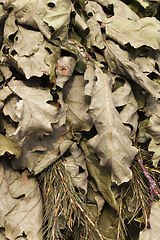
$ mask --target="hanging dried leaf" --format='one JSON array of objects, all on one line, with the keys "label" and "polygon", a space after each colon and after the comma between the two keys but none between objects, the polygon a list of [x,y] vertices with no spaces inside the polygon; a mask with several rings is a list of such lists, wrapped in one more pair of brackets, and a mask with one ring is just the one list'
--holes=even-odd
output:
[{"label": "hanging dried leaf", "polygon": [[16,0],[18,1],[11,1],[13,2],[12,5],[15,15],[15,17],[17,21],[20,25],[29,26],[36,30],[39,29],[49,40],[50,38],[50,33],[48,25],[44,22],[43,18],[49,9],[47,6],[47,5],[46,1],[36,0],[24,2],[20,0]]},{"label": "hanging dried leaf", "polygon": [[[152,17],[154,18],[147,17],[149,18],[144,18],[132,21],[131,19],[127,19],[125,15],[122,18],[121,16],[116,15],[111,18],[106,21],[105,20],[106,31],[106,35],[123,46],[124,46],[128,43],[135,48],[138,48],[145,45],[150,47],[156,50],[159,49],[160,38],[160,34],[159,30],[160,28],[160,24],[159,22],[156,18]],[[125,24],[124,23],[125,20]]]},{"label": "hanging dried leaf", "polygon": [[64,127],[59,127],[61,128],[55,129],[53,127],[53,133],[52,133],[48,136],[44,136],[43,139],[39,138],[26,138],[22,143],[22,152],[21,156],[18,160],[14,161],[13,159],[12,164],[15,169],[23,169],[28,168],[30,172],[34,173],[35,175],[41,172],[58,159],[65,153],[72,144],[72,140],[67,140],[62,136],[66,133]]},{"label": "hanging dried leaf", "polygon": [[[137,116],[138,105],[135,98],[134,97],[130,84],[124,79],[117,76],[115,79],[115,88],[117,84],[117,87],[113,93],[114,103],[115,103],[115,107],[120,107],[124,108],[120,111],[120,117],[123,123],[131,128],[131,138],[134,139],[136,134],[138,123],[138,114]],[[120,84],[119,88],[118,85],[118,84]]]},{"label": "hanging dried leaf", "polygon": [[49,1],[47,3],[50,8],[45,15],[43,19],[48,25],[54,29],[54,31],[52,34],[52,39],[54,39],[59,38],[63,44],[65,44],[68,38],[68,30],[70,19],[70,15],[72,8],[72,4],[71,0],[60,0],[55,2]]},{"label": "hanging dried leaf", "polygon": [[93,120],[95,127],[97,131],[97,135],[88,141],[88,146],[94,149],[100,159],[100,165],[106,167],[111,168],[112,174],[112,181],[116,182],[119,186],[123,182],[129,181],[132,176],[131,170],[128,168],[131,166],[133,159],[137,152],[137,149],[133,147],[131,142],[129,138],[130,132],[123,124],[117,111],[115,107],[113,98],[107,75],[106,75],[96,66],[95,74],[97,78],[94,85],[94,89],[89,109],[89,113]]},{"label": "hanging dried leaf", "polygon": [[4,228],[5,226],[5,217],[16,205],[18,201],[18,200],[11,197],[9,189],[10,185],[13,181],[19,177],[19,173],[13,170],[13,169],[6,159],[1,159],[0,164],[0,207],[1,211],[0,212],[0,226]]},{"label": "hanging dried leaf", "polygon": [[107,40],[106,42],[105,40],[106,46],[106,48],[104,52],[106,61],[108,65],[111,72],[115,74],[118,74],[126,78],[127,79],[128,78],[134,81],[148,92],[154,96],[152,97],[159,98],[160,98],[160,93],[159,95],[160,89],[160,85],[155,82],[151,81],[144,73],[142,73],[138,66],[134,63],[130,61],[129,60],[129,53],[121,49],[118,45],[113,42],[109,40]]},{"label": "hanging dried leaf", "polygon": [[[58,122],[58,113],[58,109],[52,105],[48,104],[47,101],[52,100],[52,96],[50,94],[50,90],[48,89],[43,89],[40,87],[33,87],[34,85],[33,80],[30,88],[21,81],[15,80],[12,79],[8,84],[10,90],[20,98],[22,99],[16,103],[15,110],[16,114],[19,118],[19,124],[15,134],[20,134],[21,138],[26,137],[24,136],[36,134],[36,136],[42,137],[44,133],[45,134],[52,132],[52,130],[51,123],[55,123]],[[20,90],[23,88],[23,91]],[[42,104],[42,100],[43,98],[43,102]],[[10,112],[9,115],[11,114]]]},{"label": "hanging dried leaf", "polygon": [[66,83],[64,87],[63,88],[64,101],[66,106],[67,113],[67,117],[69,117],[72,122],[73,129],[76,131],[88,131],[91,129],[92,125],[92,120],[90,116],[89,116],[87,112],[89,107],[90,100],[84,93],[84,80],[83,76],[79,75],[73,75]]},{"label": "hanging dried leaf", "polygon": [[20,236],[26,235],[28,239],[41,240],[42,238],[42,200],[38,184],[35,178],[29,178],[27,177],[28,171],[26,170],[16,179],[11,183],[9,188],[11,196],[11,197],[15,199],[19,199],[19,200],[15,207],[6,215],[5,220],[5,233],[7,237],[11,239],[15,239],[19,237]]}]

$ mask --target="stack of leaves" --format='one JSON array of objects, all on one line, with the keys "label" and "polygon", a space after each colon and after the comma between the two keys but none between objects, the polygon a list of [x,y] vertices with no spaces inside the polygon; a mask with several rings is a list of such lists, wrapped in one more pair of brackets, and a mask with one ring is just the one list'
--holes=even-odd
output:
[{"label": "stack of leaves", "polygon": [[[25,239],[40,240],[45,239],[124,239],[157,240],[160,236],[160,202],[153,203],[150,209],[150,199],[149,184],[135,158],[140,147],[146,153],[141,155],[144,163],[155,181],[159,181],[160,139],[160,102],[160,60],[159,56],[160,42],[159,2],[154,5],[150,2],[138,1],[129,1],[111,0],[80,1],[71,0],[0,0],[0,158],[0,238],[4,240]],[[150,229],[140,232],[146,225],[150,217]],[[128,222],[128,230],[125,229]]]}]

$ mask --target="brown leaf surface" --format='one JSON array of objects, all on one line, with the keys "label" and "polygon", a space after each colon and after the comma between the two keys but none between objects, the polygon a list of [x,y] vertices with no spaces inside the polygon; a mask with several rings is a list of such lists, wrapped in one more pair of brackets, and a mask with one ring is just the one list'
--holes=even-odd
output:
[{"label": "brown leaf surface", "polygon": [[91,129],[92,125],[92,120],[88,113],[87,113],[89,106],[90,101],[84,93],[84,77],[80,75],[73,75],[66,83],[64,86],[63,91],[64,100],[66,107],[67,113],[67,117],[69,117],[72,123],[73,127],[73,129],[76,131],[88,131]]},{"label": "brown leaf surface", "polygon": [[130,61],[128,52],[121,49],[119,45],[115,44],[113,41],[107,40],[106,42],[105,40],[106,46],[106,48],[104,52],[105,58],[106,61],[109,67],[109,70],[114,74],[118,74],[126,78],[127,79],[128,78],[134,81],[135,82],[156,98],[160,98],[160,93],[159,95],[160,90],[160,86],[158,83],[154,82],[147,77],[139,68],[134,62]]},{"label": "brown leaf surface", "polygon": [[91,98],[91,103],[89,109],[89,115],[93,118],[93,122],[97,131],[97,135],[92,138],[88,141],[88,146],[95,150],[96,153],[100,159],[100,165],[111,169],[112,173],[112,181],[116,182],[119,186],[123,182],[129,181],[132,177],[132,173],[129,168],[137,152],[136,148],[132,146],[132,142],[129,138],[130,134],[130,130],[124,126],[121,120],[118,112],[115,107],[113,98],[111,90],[109,83],[109,78],[102,71],[99,67],[96,67],[95,74],[97,78],[94,85],[94,89],[93,94]]},{"label": "brown leaf surface", "polygon": [[[42,88],[38,86],[34,87],[34,84],[32,80],[31,86],[29,86],[25,85],[22,81],[14,80],[12,79],[8,84],[9,89],[17,96],[21,99],[15,104],[15,108],[14,110],[16,114],[19,118],[19,124],[15,134],[20,134],[21,138],[25,137],[28,135],[33,135],[42,137],[44,133],[45,134],[48,134],[52,132],[51,122],[52,123],[57,123],[59,118],[60,118],[58,109],[54,106],[50,104],[47,103],[47,101],[52,101],[52,97],[50,93],[50,89],[42,89]],[[11,113],[8,112],[9,115],[12,116]],[[12,111],[11,107],[9,111]]]},{"label": "brown leaf surface", "polygon": [[28,178],[27,176],[28,172],[26,169],[21,175],[10,184],[10,193],[12,198],[15,199],[19,199],[18,202],[14,208],[6,215],[5,220],[6,221],[5,226],[5,232],[6,236],[10,239],[15,239],[19,237],[19,236],[23,236],[23,232],[27,237],[28,239],[39,240],[43,239],[42,238],[42,200],[40,190],[37,182],[35,178]]}]

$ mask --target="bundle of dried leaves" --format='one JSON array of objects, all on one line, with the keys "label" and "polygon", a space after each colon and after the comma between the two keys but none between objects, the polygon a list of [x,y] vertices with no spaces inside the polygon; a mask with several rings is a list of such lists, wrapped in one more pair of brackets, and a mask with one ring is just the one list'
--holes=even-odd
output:
[{"label": "bundle of dried leaves", "polygon": [[35,240],[50,239],[121,239],[160,240],[160,205],[158,199],[159,190],[158,185],[159,180],[160,138],[160,106],[159,102],[160,94],[160,60],[159,56],[160,44],[160,7],[159,2],[107,0],[86,1],[68,0],[1,0],[0,6],[0,158],[0,238],[4,240],[23,239]]}]

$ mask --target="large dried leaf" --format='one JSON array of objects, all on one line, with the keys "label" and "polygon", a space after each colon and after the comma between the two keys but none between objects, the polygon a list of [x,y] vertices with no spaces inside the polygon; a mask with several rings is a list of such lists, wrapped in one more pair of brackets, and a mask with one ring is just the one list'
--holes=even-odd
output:
[{"label": "large dried leaf", "polygon": [[19,25],[17,26],[18,30],[16,34],[14,39],[14,43],[12,49],[13,50],[15,50],[19,56],[30,56],[37,52],[39,48],[39,44],[40,46],[42,44],[44,40],[43,36],[40,32],[32,30],[29,30]]},{"label": "large dried leaf", "polygon": [[37,240],[41,240],[42,238],[42,200],[40,190],[37,182],[35,178],[28,178],[27,176],[28,172],[26,169],[20,176],[11,183],[9,188],[11,196],[14,199],[19,199],[19,200],[15,207],[6,215],[5,220],[5,233],[8,238],[12,240],[24,235],[29,239]]},{"label": "large dried leaf", "polygon": [[88,20],[87,21],[86,23],[90,30],[90,32],[88,36],[87,37],[87,45],[88,47],[95,46],[101,49],[105,48],[104,47],[104,43],[103,40],[100,26],[95,17],[94,16],[92,17]]},{"label": "large dried leaf", "polygon": [[1,133],[0,136],[0,156],[5,154],[5,152],[7,152],[11,154],[15,155],[16,158],[19,158],[21,154],[21,148],[15,143],[8,139],[4,136]]},{"label": "large dried leaf", "polygon": [[70,15],[72,8],[72,4],[71,0],[60,0],[58,1],[48,1],[48,6],[52,6],[50,8],[45,15],[43,19],[48,25],[54,29],[54,31],[52,34],[52,38],[54,39],[58,38],[60,39],[62,43],[66,43],[66,42],[68,38],[68,31],[70,19]]},{"label": "large dried leaf", "polygon": [[[117,76],[117,78],[115,78],[115,85],[117,85],[116,89],[115,90],[113,93],[114,103],[115,103],[115,107],[123,107],[123,108],[120,112],[120,117],[123,123],[131,127],[131,138],[134,139],[137,130],[138,122],[138,114],[137,116],[138,105],[136,100],[133,94],[130,84],[124,79]],[[119,87],[118,85],[119,84]]]},{"label": "large dried leaf", "polygon": [[138,48],[144,45],[152,48],[156,50],[159,49],[160,41],[160,30],[159,32],[160,27],[160,23],[157,19],[153,17],[153,18],[148,17],[139,19],[135,21],[131,21],[131,19],[127,19],[125,15],[122,17],[115,15],[107,20],[105,23],[106,29],[106,35],[113,39],[115,41],[124,46],[128,43],[135,48]]},{"label": "large dried leaf", "polygon": [[25,233],[29,238],[38,240],[42,239],[42,234],[41,230],[42,224],[42,201],[40,191],[37,183],[35,179],[36,178],[28,179],[27,174],[29,173],[26,171],[21,174],[15,171],[8,162],[8,159],[4,158],[5,159],[1,159],[0,166],[0,210],[1,208],[0,215],[0,226],[4,229],[4,233],[5,239],[9,239],[13,240],[22,237]]},{"label": "large dried leaf", "polygon": [[[139,67],[141,71],[147,74],[154,72],[158,75],[159,75],[159,73],[155,68],[156,62],[153,58],[147,57],[137,57],[135,60],[135,62]],[[154,54],[155,56],[155,53]]]},{"label": "large dried leaf", "polygon": [[9,55],[9,59],[12,65],[16,65],[15,66],[21,73],[25,74],[26,78],[28,79],[32,77],[33,76],[41,77],[43,74],[48,75],[50,70],[50,67],[47,65],[45,60],[49,55],[48,51],[45,48],[45,44],[41,45],[39,45],[38,51],[34,54],[29,57],[27,56],[22,56],[22,57],[17,54],[16,53],[13,57]]},{"label": "large dried leaf", "polygon": [[11,48],[13,45],[13,41],[11,40],[11,36],[16,33],[16,32],[18,29],[15,23],[15,19],[16,20],[14,15],[14,11],[11,11],[8,17],[5,22],[4,31],[4,37],[5,45],[7,48]]},{"label": "large dried leaf", "polygon": [[104,48],[104,44],[102,35],[100,25],[97,20],[95,14],[94,15],[95,9],[93,5],[92,7],[92,2],[89,1],[85,6],[85,10],[88,15],[93,16],[89,18],[86,22],[87,26],[88,26],[90,31],[87,37],[87,45],[88,47],[95,46],[101,49]]},{"label": "large dried leaf", "polygon": [[[139,17],[134,11],[133,11],[128,7],[130,6],[128,6],[121,1],[113,0],[94,0],[103,6],[107,7],[108,9],[108,6],[113,4],[113,7],[114,15],[124,17],[125,15],[125,19],[130,19],[134,21],[140,18]],[[123,23],[124,25],[124,22]]]},{"label": "large dried leaf", "polygon": [[89,131],[91,128],[93,123],[91,118],[88,114],[87,112],[89,107],[90,100],[84,93],[84,77],[80,75],[73,75],[66,83],[63,88],[64,101],[66,105],[67,113],[67,117],[69,117],[72,123],[73,129],[76,131]]},{"label": "large dried leaf", "polygon": [[160,202],[154,202],[152,206],[150,218],[150,222],[151,228],[146,230],[145,231],[140,233],[140,238],[138,239],[143,240],[159,240],[160,238]]},{"label": "large dried leaf", "polygon": [[106,43],[106,48],[104,52],[105,56],[105,59],[109,67],[110,71],[114,74],[118,74],[125,77],[127,80],[127,78],[131,79],[147,91],[153,95],[153,97],[158,98],[160,98],[160,93],[159,95],[160,90],[160,86],[158,83],[154,82],[147,77],[139,68],[138,65],[137,65],[129,60],[129,56],[128,52],[125,51],[120,48],[119,45],[118,45],[113,42],[109,40],[104,42]]},{"label": "large dried leaf", "polygon": [[39,29],[48,39],[50,38],[50,34],[49,27],[44,21],[43,18],[49,9],[49,7],[47,7],[47,1],[38,0],[30,0],[24,1],[18,0],[13,3],[12,4],[13,10],[14,8],[15,17],[17,21],[20,25],[29,26],[33,28],[34,29]]},{"label": "large dried leaf", "polygon": [[32,30],[27,29],[20,25],[16,25],[15,21],[16,21],[15,15],[16,15],[14,11],[11,11],[11,12],[5,23],[4,32],[4,40],[5,40],[4,44],[5,48],[9,48],[7,58],[8,56],[8,61],[22,73],[26,75],[26,78],[30,78],[32,76],[36,76],[40,77],[44,74],[48,75],[49,71],[49,66],[46,64],[45,59],[49,56],[49,52],[45,49],[46,42],[43,37],[42,33],[32,29]]},{"label": "large dried leaf", "polygon": [[28,168],[32,173],[37,174],[41,172],[58,159],[65,153],[72,144],[72,141],[70,140],[65,139],[64,135],[66,131],[64,127],[59,127],[61,128],[53,128],[52,132],[49,136],[45,136],[41,139],[42,138],[26,138],[21,144],[22,150],[21,157],[15,161],[13,159],[12,164],[15,169],[23,169]]},{"label": "large dried leaf", "polygon": [[86,162],[89,174],[90,174],[95,181],[96,182],[98,191],[100,191],[106,201],[109,205],[115,209],[117,209],[116,205],[116,201],[113,193],[111,189],[111,179],[110,172],[108,171],[103,167],[99,165],[99,163],[98,159],[94,156],[93,152],[91,153],[89,149],[87,147],[85,142],[82,142],[81,145],[85,155],[87,161]]},{"label": "large dried leaf", "polygon": [[14,171],[6,159],[1,159],[0,164],[0,210],[0,227],[4,228],[5,226],[5,217],[16,205],[18,201],[18,200],[11,197],[9,189],[11,183],[21,175],[18,172]]},{"label": "large dried leaf", "polygon": [[88,141],[88,146],[94,149],[100,159],[100,165],[106,167],[111,168],[112,174],[112,181],[116,182],[118,185],[124,182],[129,181],[132,177],[132,173],[129,167],[130,167],[135,156],[137,152],[136,148],[132,147],[132,143],[129,138],[130,134],[130,130],[124,126],[116,109],[114,103],[113,97],[112,95],[108,77],[96,66],[95,74],[97,78],[94,85],[94,89],[89,109],[89,113],[93,120],[95,127],[97,131],[97,135]]},{"label": "large dried leaf", "polygon": [[[22,82],[23,81],[14,80],[12,79],[8,84],[9,88],[14,94],[20,98],[21,98],[15,105],[15,109],[14,109],[16,114],[19,118],[19,124],[16,133],[19,133],[22,138],[26,136],[27,135],[31,135],[35,134],[35,136],[43,136],[43,134],[48,134],[53,131],[52,130],[51,123],[54,123],[58,122],[59,117],[58,110],[55,106],[48,104],[47,101],[51,101],[52,97],[49,89],[43,89],[40,87],[34,87],[34,83],[33,80],[31,84],[29,87]],[[9,111],[8,114],[10,115]],[[11,115],[12,117],[12,112]]]}]

